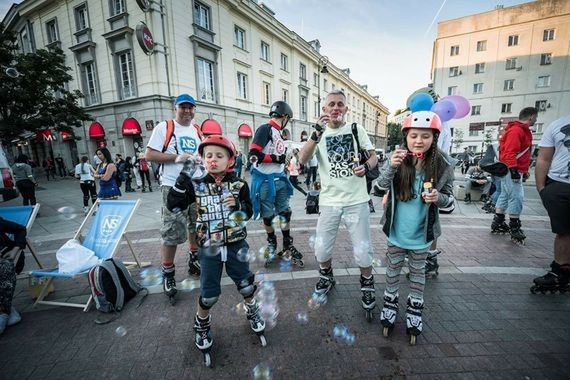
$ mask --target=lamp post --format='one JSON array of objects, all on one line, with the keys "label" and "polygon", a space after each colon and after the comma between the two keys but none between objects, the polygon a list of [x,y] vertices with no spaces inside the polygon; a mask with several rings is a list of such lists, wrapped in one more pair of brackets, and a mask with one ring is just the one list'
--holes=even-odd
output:
[{"label": "lamp post", "polygon": [[317,117],[319,117],[320,116],[321,106],[320,107],[321,101],[320,87],[321,79],[321,72],[322,74],[326,74],[329,72],[327,66],[329,61],[327,56],[320,56],[318,62],[318,69],[317,73],[318,77],[317,76],[318,81],[317,85],[318,89],[318,104]]}]

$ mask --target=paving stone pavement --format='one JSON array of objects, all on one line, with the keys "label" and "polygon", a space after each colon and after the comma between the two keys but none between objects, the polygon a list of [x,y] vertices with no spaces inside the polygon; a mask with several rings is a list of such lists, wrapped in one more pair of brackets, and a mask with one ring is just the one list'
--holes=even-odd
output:
[{"label": "paving stone pavement", "polygon": [[[274,281],[278,297],[279,314],[276,326],[267,333],[268,347],[262,348],[243,315],[235,311],[241,298],[234,285],[225,278],[220,300],[213,308],[213,369],[203,367],[201,354],[193,345],[192,323],[199,293],[198,289],[182,292],[176,305],[170,306],[158,286],[151,287],[151,293],[137,310],[135,302],[130,302],[119,319],[106,325],[95,325],[96,311],[84,313],[78,309],[46,307],[33,308],[25,279],[19,280],[14,305],[23,312],[23,322],[6,330],[0,337],[0,379],[47,378],[51,379],[148,378],[182,379],[207,378],[252,379],[256,365],[267,364],[274,379],[307,378],[345,379],[350,378],[415,378],[568,379],[570,372],[570,295],[531,295],[528,290],[533,278],[544,273],[552,258],[553,237],[546,215],[536,198],[526,200],[527,214],[523,219],[529,242],[523,247],[512,244],[507,237],[489,234],[490,215],[482,213],[475,204],[458,204],[458,211],[442,218],[444,234],[438,242],[441,249],[439,277],[428,280],[425,295],[424,330],[416,346],[409,346],[405,330],[403,301],[396,326],[390,337],[384,339],[379,323],[379,308],[375,308],[373,321],[368,323],[361,308],[358,274],[349,237],[343,228],[337,238],[334,265],[337,284],[326,305],[312,311],[306,305],[317,278],[317,266],[310,251],[316,218],[302,214],[302,200],[297,194],[293,204],[294,213],[293,234],[296,246],[305,254],[306,268],[281,271],[277,263],[265,269],[261,263],[252,263],[252,270],[267,281]],[[45,266],[55,265],[55,250],[72,235],[83,217],[63,218],[56,212],[59,207],[79,207],[79,192],[63,191],[73,181],[58,181],[37,194],[43,204],[39,231],[32,231],[32,240]],[[129,234],[140,257],[158,267],[157,194],[139,193],[127,197],[142,197],[143,204]],[[379,226],[380,214],[371,217],[372,243],[381,265],[374,268],[378,303],[385,285],[384,253],[387,242]],[[86,280],[56,281],[52,299],[86,298],[88,288]],[[263,247],[265,238],[258,222],[249,222],[251,252],[256,252]],[[354,344],[339,342],[333,338],[333,327],[341,322],[356,336]],[[176,260],[178,282],[186,278],[186,254],[181,246]],[[408,285],[401,275],[401,300],[407,296]],[[121,245],[117,257],[129,259],[127,245]],[[308,313],[308,323],[298,323],[298,313]],[[33,269],[35,264],[29,256],[26,269]]]}]

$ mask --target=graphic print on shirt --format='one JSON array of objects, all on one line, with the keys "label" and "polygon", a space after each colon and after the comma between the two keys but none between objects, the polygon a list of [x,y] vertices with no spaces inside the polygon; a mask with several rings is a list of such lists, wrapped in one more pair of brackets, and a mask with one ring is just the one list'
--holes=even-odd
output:
[{"label": "graphic print on shirt", "polygon": [[231,213],[229,207],[224,206],[222,202],[224,192],[229,184],[230,188],[229,191],[237,201],[243,182],[224,183],[219,186],[213,183],[202,183],[194,183],[195,192],[198,208],[197,229],[197,238],[199,246],[212,246],[225,244],[245,239],[245,231],[228,217]]},{"label": "graphic print on shirt", "polygon": [[330,163],[330,169],[329,174],[330,178],[346,178],[354,176],[353,169],[353,164],[358,161],[355,151],[353,138],[352,134],[343,134],[345,135],[326,136],[326,146],[328,159]]},{"label": "graphic print on shirt", "polygon": [[179,139],[179,146],[181,151],[185,153],[196,153],[198,146],[197,140],[193,138],[188,136],[181,136]]}]

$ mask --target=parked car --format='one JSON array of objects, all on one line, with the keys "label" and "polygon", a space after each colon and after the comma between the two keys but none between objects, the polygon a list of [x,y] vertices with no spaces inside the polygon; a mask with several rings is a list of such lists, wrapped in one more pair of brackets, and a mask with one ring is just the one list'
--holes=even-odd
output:
[{"label": "parked car", "polygon": [[0,181],[0,194],[2,197],[2,201],[5,202],[18,197],[18,193],[15,187],[15,183],[12,172],[2,146],[0,144],[0,173],[2,177]]}]

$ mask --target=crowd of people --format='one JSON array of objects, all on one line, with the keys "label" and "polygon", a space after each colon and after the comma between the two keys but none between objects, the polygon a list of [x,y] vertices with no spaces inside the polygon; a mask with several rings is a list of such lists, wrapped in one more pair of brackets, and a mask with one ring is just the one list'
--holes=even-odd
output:
[{"label": "crowd of people", "polygon": [[[176,302],[177,287],[174,262],[178,244],[188,244],[188,274],[200,277],[201,288],[194,323],[195,345],[208,357],[213,341],[210,329],[211,310],[221,295],[221,275],[224,267],[244,299],[244,306],[251,329],[263,339],[265,324],[256,295],[257,283],[242,252],[249,250],[246,226],[247,219],[260,220],[265,231],[267,243],[264,255],[267,265],[280,259],[304,267],[304,255],[295,247],[290,225],[294,216],[289,203],[295,189],[307,196],[298,179],[303,164],[307,175],[307,190],[319,182],[318,209],[314,254],[319,268],[319,278],[312,291],[314,302],[324,302],[336,283],[333,271],[335,242],[342,223],[346,226],[360,272],[361,303],[369,319],[376,304],[376,282],[372,270],[374,248],[371,243],[369,181],[366,175],[378,165],[375,149],[363,126],[346,123],[348,105],[343,91],[332,91],[327,96],[309,139],[300,148],[287,151],[282,132],[294,116],[291,106],[280,100],[271,105],[268,121],[256,129],[247,159],[227,137],[219,135],[203,136],[193,121],[197,102],[188,94],[179,94],[174,103],[174,118],[163,121],[154,128],[145,153],[123,159],[118,153],[114,160],[107,148],[98,149],[92,165],[85,156],[74,170],[80,183],[85,211],[97,199],[115,199],[120,196],[123,182],[125,192],[152,190],[151,179],[152,163],[157,164],[162,196],[160,258],[164,292],[172,303]],[[437,113],[429,111],[417,111],[410,114],[402,123],[403,143],[381,164],[378,185],[388,190],[383,203],[382,230],[387,239],[386,285],[382,294],[381,323],[386,337],[394,326],[399,309],[401,271],[407,259],[410,274],[405,319],[412,345],[421,333],[426,273],[437,254],[437,239],[442,233],[438,211],[452,207],[455,201],[453,188],[455,160],[442,151],[444,125]],[[534,107],[522,109],[518,120],[508,125],[499,142],[501,148],[497,162],[480,164],[461,171],[467,176],[465,201],[470,201],[473,189],[480,186],[484,200],[496,203],[491,231],[509,233],[514,242],[525,243],[520,221],[523,197],[522,179],[528,176],[532,141],[530,129],[539,114]],[[567,288],[570,281],[570,228],[567,216],[570,212],[570,119],[566,117],[552,124],[541,141],[536,170],[536,185],[550,218],[556,238],[551,272],[535,280],[535,291]],[[28,203],[35,204],[35,197],[31,191],[37,183],[23,156],[16,164],[17,185]],[[10,307],[0,305],[0,323],[13,317]],[[506,167],[503,175],[489,175],[498,162]],[[242,178],[243,167],[249,167],[251,178],[249,183]],[[277,230],[281,232],[282,242],[279,250]],[[466,167],[470,159],[460,156]],[[18,244],[6,244],[10,251]],[[508,226],[505,221],[506,213],[510,217]]]}]

